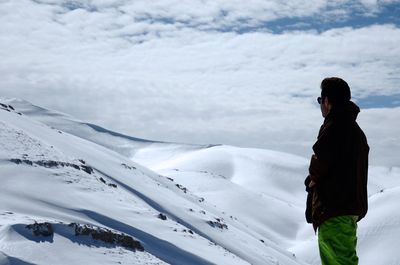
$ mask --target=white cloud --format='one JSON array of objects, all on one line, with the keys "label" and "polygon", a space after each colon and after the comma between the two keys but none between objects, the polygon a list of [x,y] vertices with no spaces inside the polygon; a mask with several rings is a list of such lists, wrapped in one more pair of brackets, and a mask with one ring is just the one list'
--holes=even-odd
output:
[{"label": "white cloud", "polygon": [[322,21],[335,21],[349,18],[353,11],[367,15],[373,14],[380,10],[383,6],[397,2],[397,0],[378,1],[374,0],[341,0],[329,1],[325,0],[303,1],[298,0],[292,1],[275,1],[253,0],[246,1],[232,0],[228,1],[224,0],[164,0],[148,1],[144,0],[128,1],[107,1],[97,0],[87,1],[83,0],[77,1],[65,0],[61,1],[43,0],[28,1],[24,0],[9,4],[13,1],[5,1],[3,5],[25,6],[29,5],[37,11],[37,7],[43,8],[51,8],[55,10],[54,19],[67,20],[69,18],[80,19],[80,25],[91,24],[95,27],[106,29],[112,31],[133,23],[144,22],[148,25],[155,24],[173,24],[179,27],[186,27],[206,30],[215,29],[220,30],[239,29],[249,27],[259,27],[266,23],[277,19],[298,18],[318,18]]},{"label": "white cloud", "polygon": [[[348,28],[333,29],[322,33],[297,31],[278,34],[263,32],[237,34],[233,32],[203,31],[189,25],[201,24],[208,28],[237,24],[239,18],[252,17],[254,23],[278,17],[311,15],[326,7],[327,1],[316,1],[302,6],[298,0],[285,4],[280,2],[254,1],[250,3],[227,1],[180,2],[166,1],[90,1],[75,3],[77,9],[71,10],[55,1],[42,4],[23,0],[19,1],[3,1],[0,5],[0,95],[24,98],[38,104],[69,113],[86,120],[139,137],[161,140],[207,143],[220,143],[277,149],[307,156],[322,120],[315,102],[321,79],[327,76],[341,76],[349,82],[355,96],[398,93],[400,70],[400,29],[392,25],[372,26],[358,29]],[[387,117],[374,115],[365,119],[365,127],[370,127],[378,118],[394,134],[400,135],[398,127],[393,125],[393,109]],[[373,128],[370,136],[378,140],[384,134]],[[174,18],[175,23],[161,23],[164,18]],[[383,146],[375,157],[385,153]],[[368,115],[374,111],[367,111],[360,115]],[[221,13],[227,16],[220,19]]]}]

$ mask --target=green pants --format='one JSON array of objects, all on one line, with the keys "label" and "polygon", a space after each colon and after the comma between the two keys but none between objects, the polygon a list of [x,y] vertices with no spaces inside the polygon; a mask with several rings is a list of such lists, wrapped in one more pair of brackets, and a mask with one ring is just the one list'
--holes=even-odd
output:
[{"label": "green pants", "polygon": [[349,265],[358,264],[358,258],[356,253],[357,235],[356,237],[357,227],[357,216],[340,216],[338,217],[330,218],[321,225],[318,230],[318,236],[319,248],[322,265]]}]

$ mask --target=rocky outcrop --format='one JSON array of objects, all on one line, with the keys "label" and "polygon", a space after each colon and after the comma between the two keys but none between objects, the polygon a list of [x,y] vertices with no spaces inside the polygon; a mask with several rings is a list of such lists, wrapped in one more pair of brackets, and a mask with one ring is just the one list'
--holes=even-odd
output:
[{"label": "rocky outcrop", "polygon": [[180,184],[175,184],[175,186],[182,190],[184,193],[187,193],[187,188]]},{"label": "rocky outcrop", "polygon": [[[30,160],[24,155],[22,159],[16,158],[10,159],[9,161],[14,163],[17,164],[23,164],[31,166],[39,166],[47,168],[54,168],[69,167],[73,168],[77,170],[81,170],[86,173],[90,175],[94,174],[94,170],[92,167],[88,166],[84,160],[81,159],[77,160],[81,163],[80,164],[76,164],[67,162],[51,160],[40,160],[34,161]],[[101,176],[98,180],[108,186],[113,188],[117,188],[117,184],[111,183],[107,183],[107,181],[102,177]],[[73,182],[67,181],[68,183],[72,183]]]},{"label": "rocky outcrop", "polygon": [[55,233],[54,232],[52,225],[49,223],[48,222],[40,223],[35,222],[34,224],[27,225],[26,228],[32,230],[34,236],[44,236],[46,237],[51,236]]},{"label": "rocky outcrop", "polygon": [[215,218],[216,221],[212,221],[212,220],[206,222],[209,224],[209,225],[215,228],[224,229],[228,229],[228,227],[223,221],[221,218]]},{"label": "rocky outcrop", "polygon": [[167,216],[165,214],[159,213],[158,218],[162,220],[167,220]]},{"label": "rocky outcrop", "polygon": [[73,228],[75,232],[75,236],[91,236],[94,240],[98,240],[107,243],[121,246],[134,251],[138,250],[139,251],[144,251],[144,248],[139,241],[135,240],[131,236],[123,234],[124,233],[115,232],[109,229],[87,225],[72,223],[68,226]]},{"label": "rocky outcrop", "polygon": [[34,236],[41,236],[46,237],[53,236],[56,228],[61,226],[65,226],[71,228],[76,236],[90,236],[92,239],[116,246],[120,246],[133,251],[144,251],[144,248],[141,243],[130,236],[122,233],[105,228],[97,227],[92,225],[84,224],[72,223],[67,226],[66,224],[57,224],[53,226],[52,224],[47,222],[39,223],[35,222],[34,224],[25,225],[27,229],[31,230]]},{"label": "rocky outcrop", "polygon": [[17,164],[24,164],[32,166],[35,165],[44,167],[49,168],[65,167],[69,167],[86,172],[88,174],[92,174],[94,171],[92,167],[82,164],[80,165],[72,163],[60,161],[48,160],[41,160],[33,161],[28,159],[24,159],[14,158],[9,160],[9,161],[14,163]]},{"label": "rocky outcrop", "polygon": [[0,109],[10,112],[14,112],[20,115],[23,115],[20,112],[16,112],[13,106],[1,103],[0,104]]},{"label": "rocky outcrop", "polygon": [[120,164],[127,169],[131,170],[135,170],[136,168],[137,167],[126,165],[128,164],[122,163]]}]

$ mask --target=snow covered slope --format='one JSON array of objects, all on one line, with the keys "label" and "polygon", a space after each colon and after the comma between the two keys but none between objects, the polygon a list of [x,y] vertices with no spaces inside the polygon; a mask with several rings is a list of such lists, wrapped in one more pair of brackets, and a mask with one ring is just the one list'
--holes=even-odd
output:
[{"label": "snow covered slope", "polygon": [[[206,149],[176,153],[159,164],[158,156],[167,157],[163,152],[171,153],[165,148],[149,146],[136,152],[133,159],[164,175],[172,177],[185,185],[196,194],[214,202],[218,208],[228,213],[233,214],[247,226],[282,247],[295,254],[298,259],[310,264],[320,264],[318,251],[317,240],[310,225],[305,223],[304,215],[306,194],[304,190],[303,181],[307,173],[308,161],[302,158],[272,151],[221,146]],[[400,199],[400,167],[369,167],[369,212],[366,218],[359,223],[357,252],[358,251],[361,265],[386,264],[400,264],[400,254],[397,249],[400,241],[400,207],[398,203]]]},{"label": "snow covered slope", "polygon": [[[290,253],[267,238],[262,241],[263,235],[249,228],[245,224],[222,212],[213,203],[195,194],[178,182],[154,172],[107,148],[36,121],[24,114],[18,114],[19,109],[9,104],[0,107],[0,215],[0,264],[15,263],[40,264],[110,264],[116,262],[131,264],[238,264],[302,264]],[[144,251],[131,251],[118,245],[100,242],[85,236],[75,236],[69,223],[87,224],[97,227],[110,229],[116,233],[128,235],[143,244]],[[49,222],[55,230],[51,237],[35,236],[25,226],[35,223]]]},{"label": "snow covered slope", "polygon": [[[87,264],[100,261],[105,264],[116,262],[131,264],[266,264],[319,264],[316,238],[310,225],[305,223],[304,216],[305,194],[303,184],[308,165],[308,159],[288,154],[267,150],[239,148],[231,146],[206,146],[156,142],[136,138],[112,132],[100,127],[77,120],[70,116],[41,108],[24,101],[15,99],[1,99],[2,103],[13,106],[15,110],[5,107],[11,112],[0,110],[0,135],[1,143],[0,182],[0,261],[16,264],[22,260],[28,264],[77,264],[80,259],[87,257]],[[400,264],[400,255],[396,244],[400,235],[400,218],[398,202],[400,195],[400,168],[370,167],[369,183],[370,209],[366,218],[359,223],[359,241],[358,250],[361,264]],[[129,235],[141,242],[146,250],[133,252],[119,246],[112,246],[84,238],[77,237],[63,225],[73,222],[93,225]],[[35,221],[46,221],[54,224],[55,232],[52,240],[38,239],[23,227]],[[45,167],[43,161],[62,161],[65,166]],[[86,165],[94,170],[90,175],[84,170]],[[157,217],[161,213],[166,214],[166,221]],[[15,159],[31,161],[17,164]]]},{"label": "snow covered slope", "polygon": [[[69,115],[55,111],[46,109],[32,104],[31,103],[21,99],[9,98],[0,98],[0,102],[12,105],[19,112],[33,119],[49,126],[71,134],[76,136],[104,146],[121,154],[127,157],[133,156],[136,150],[152,145],[152,146],[160,144],[161,146],[165,146],[163,142],[141,139],[111,131],[96,125],[79,120]],[[203,148],[207,146],[189,145],[184,145],[178,144],[177,147],[181,150],[189,150]],[[169,147],[172,143],[167,143]]]}]

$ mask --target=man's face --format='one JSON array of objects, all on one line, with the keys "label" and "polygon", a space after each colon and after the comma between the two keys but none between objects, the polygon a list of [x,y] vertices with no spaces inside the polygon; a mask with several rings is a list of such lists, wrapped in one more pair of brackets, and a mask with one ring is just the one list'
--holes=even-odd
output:
[{"label": "man's face", "polygon": [[320,105],[322,116],[325,118],[329,113],[331,109],[331,104],[329,103],[329,99],[327,97],[323,97],[322,99],[321,97]]}]

